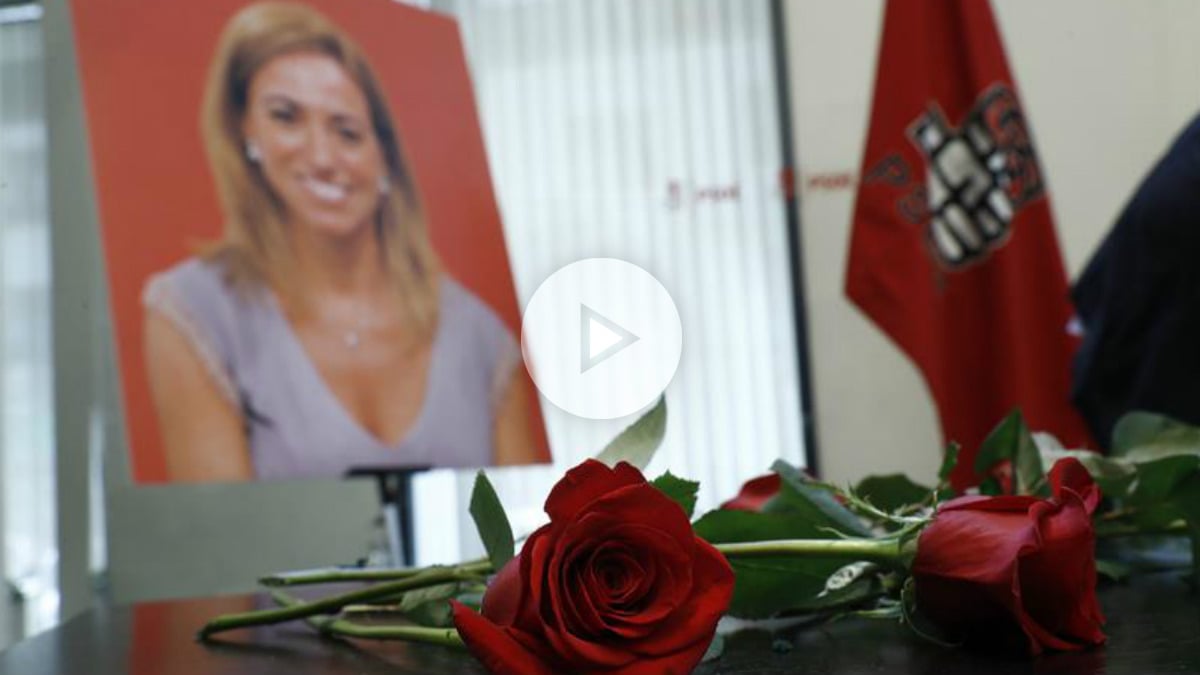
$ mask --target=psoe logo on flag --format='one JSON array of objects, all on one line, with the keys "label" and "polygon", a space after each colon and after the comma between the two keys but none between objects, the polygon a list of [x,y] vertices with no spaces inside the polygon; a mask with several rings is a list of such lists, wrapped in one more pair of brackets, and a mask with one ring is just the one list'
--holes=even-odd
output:
[{"label": "psoe logo on flag", "polygon": [[1014,92],[1005,84],[995,84],[984,91],[957,128],[951,125],[935,101],[909,126],[908,136],[926,159],[926,211],[921,219],[927,223],[927,238],[933,255],[943,266],[953,269],[981,260],[1007,241],[1013,218],[1024,206],[1044,194],[1044,186],[1025,120]]}]

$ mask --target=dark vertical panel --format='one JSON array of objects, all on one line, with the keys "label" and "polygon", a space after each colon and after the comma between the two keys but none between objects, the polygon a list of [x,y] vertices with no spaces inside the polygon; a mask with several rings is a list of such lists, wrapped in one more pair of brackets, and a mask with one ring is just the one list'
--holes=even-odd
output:
[{"label": "dark vertical panel", "polygon": [[[800,421],[803,429],[805,463],[811,473],[818,475],[815,407],[812,397],[808,365],[810,352],[808,336],[806,302],[798,190],[791,189],[787,191],[785,203],[789,245],[788,256],[791,268],[792,288],[794,302],[793,311],[801,401]],[[778,99],[782,165],[795,180],[799,180],[793,148],[789,79],[788,75],[783,0],[771,0],[772,43],[775,60],[776,88]]]}]

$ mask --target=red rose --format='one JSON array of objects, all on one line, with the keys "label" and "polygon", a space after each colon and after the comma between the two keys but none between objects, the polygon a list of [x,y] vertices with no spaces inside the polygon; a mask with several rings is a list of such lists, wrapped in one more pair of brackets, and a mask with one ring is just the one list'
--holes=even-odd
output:
[{"label": "red rose", "polygon": [[781,488],[781,477],[775,473],[771,473],[748,480],[742,487],[737,496],[723,503],[720,508],[728,510],[738,510],[758,512],[773,498],[778,494]]},{"label": "red rose", "polygon": [[482,616],[455,602],[453,620],[470,651],[495,675],[573,674],[660,675],[689,673],[702,657],[732,596],[734,577],[730,564],[712,546],[695,536],[684,510],[646,481],[637,469],[623,462],[613,469],[590,459],[572,470],[553,488],[544,506],[551,520],[528,539],[519,556],[504,567],[490,585],[483,600]]},{"label": "red rose", "polygon": [[963,497],[944,504],[920,536],[913,571],[918,609],[937,624],[976,646],[1041,653],[1044,649],[1075,650],[1104,643],[1103,618],[1095,593],[1094,533],[1090,516],[1101,496],[1086,469],[1074,458],[1057,461],[1048,476],[1054,493],[1050,500],[1027,496]]}]

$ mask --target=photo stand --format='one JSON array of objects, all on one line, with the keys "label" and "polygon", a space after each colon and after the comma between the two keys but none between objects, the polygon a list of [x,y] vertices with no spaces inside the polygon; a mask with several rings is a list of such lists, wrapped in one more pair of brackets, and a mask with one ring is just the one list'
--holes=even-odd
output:
[{"label": "photo stand", "polygon": [[410,567],[415,565],[415,541],[413,511],[414,507],[412,485],[414,476],[429,470],[429,466],[417,466],[413,467],[358,467],[350,470],[347,474],[348,478],[370,477],[376,480],[388,538],[389,552],[393,565],[397,566]]}]

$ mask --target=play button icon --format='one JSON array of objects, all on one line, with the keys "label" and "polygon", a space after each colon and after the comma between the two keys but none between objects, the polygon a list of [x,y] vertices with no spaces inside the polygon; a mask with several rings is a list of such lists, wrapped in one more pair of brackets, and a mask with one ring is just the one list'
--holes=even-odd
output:
[{"label": "play button icon", "polygon": [[572,263],[556,271],[537,288],[525,308],[522,329],[522,349],[528,368],[540,392],[554,405],[574,415],[595,419],[610,419],[632,415],[655,401],[673,378],[681,356],[682,332],[678,311],[664,286],[648,272],[629,262],[610,258],[591,258]]},{"label": "play button icon", "polygon": [[580,370],[581,374],[640,339],[631,332],[614,323],[586,305],[580,304],[581,333],[582,337],[580,356]]}]

